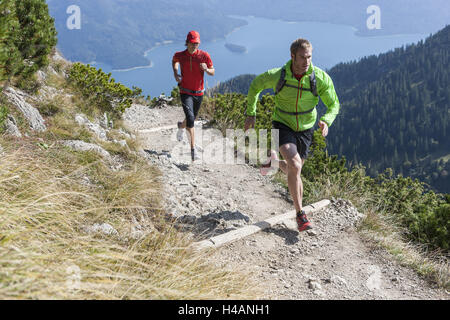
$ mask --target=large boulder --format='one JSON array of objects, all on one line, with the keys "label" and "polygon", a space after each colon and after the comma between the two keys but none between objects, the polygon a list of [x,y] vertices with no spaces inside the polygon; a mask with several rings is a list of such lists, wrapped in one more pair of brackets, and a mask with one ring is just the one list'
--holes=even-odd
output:
[{"label": "large boulder", "polygon": [[96,144],[88,143],[78,140],[65,140],[60,142],[62,143],[62,144],[74,150],[79,151],[92,151],[100,155],[105,159],[107,160],[111,160],[111,155],[104,149]]},{"label": "large boulder", "polygon": [[3,91],[6,96],[11,103],[21,112],[29,124],[32,130],[41,132],[46,130],[45,122],[43,118],[37,109],[24,100],[28,95],[19,90],[8,87]]}]

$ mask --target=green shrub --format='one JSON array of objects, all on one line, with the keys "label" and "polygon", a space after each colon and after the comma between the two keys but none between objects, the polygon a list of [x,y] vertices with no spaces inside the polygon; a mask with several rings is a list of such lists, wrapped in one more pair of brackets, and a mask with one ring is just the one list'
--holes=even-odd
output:
[{"label": "green shrub", "polygon": [[180,93],[179,88],[180,87],[176,86],[172,88],[171,95],[170,97],[174,99],[168,104],[171,105],[175,105],[180,103],[181,102],[180,97]]},{"label": "green shrub", "polygon": [[130,107],[132,103],[132,98],[138,97],[142,92],[141,88],[133,87],[133,90],[125,86],[120,83],[116,83],[114,79],[111,77],[111,73],[106,74],[100,69],[79,63],[74,63],[69,73],[69,82],[75,86],[87,100],[93,103],[104,112],[109,112],[116,116],[124,112],[126,108]]},{"label": "green shrub", "polygon": [[53,116],[57,113],[61,111],[59,106],[58,106],[54,103],[50,102],[50,103],[43,104],[38,107],[40,113],[45,116]]},{"label": "green shrub", "polygon": [[15,76],[26,79],[33,75],[37,70],[48,65],[48,55],[57,43],[57,33],[54,24],[54,20],[49,14],[48,7],[45,0],[4,0],[0,2],[0,30],[2,30],[0,38],[0,66],[0,80],[7,80],[5,85],[8,85],[10,80]]},{"label": "green shrub", "polygon": [[15,86],[16,86],[20,89],[30,94],[34,95],[38,93],[38,91],[41,87],[41,85],[34,74],[26,77],[20,76],[15,80]]},{"label": "green shrub", "polygon": [[407,235],[410,239],[428,246],[433,249],[442,248],[440,249],[448,250],[450,242],[448,232],[450,225],[449,205],[442,194],[437,194],[432,191],[426,191],[425,184],[416,179],[414,180],[400,176],[394,178],[390,175],[392,171],[387,169],[387,174],[381,174],[374,180],[377,182],[374,190],[380,195],[379,200],[380,204],[386,207],[387,212],[394,216],[399,223],[407,229]]}]

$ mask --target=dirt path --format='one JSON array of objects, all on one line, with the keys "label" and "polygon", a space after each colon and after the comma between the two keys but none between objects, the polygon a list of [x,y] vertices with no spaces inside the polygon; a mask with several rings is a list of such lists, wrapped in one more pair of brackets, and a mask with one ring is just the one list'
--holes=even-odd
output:
[{"label": "dirt path", "polygon": [[[355,229],[355,225],[362,216],[347,200],[336,200],[327,207],[309,216],[314,226],[313,232],[297,233],[295,221],[288,221],[217,249],[215,253],[215,264],[225,266],[234,263],[247,270],[252,270],[265,287],[264,299],[449,299],[449,294],[445,290],[434,288],[410,270],[395,263],[384,250],[372,248],[361,240]],[[191,164],[189,147],[185,135],[183,143],[176,141],[176,128],[151,132],[147,129],[173,125],[185,117],[180,107],[151,108],[135,105],[125,113],[125,123],[131,129],[136,130],[144,150],[143,155],[162,170],[165,189],[165,203],[168,213],[176,217],[182,226],[197,240],[204,239],[292,210],[293,206],[289,196],[283,188],[271,182],[270,177],[262,177],[256,168],[245,164],[240,165],[208,164],[198,161]],[[206,128],[200,121],[196,126],[199,132],[215,134],[214,130]]]}]

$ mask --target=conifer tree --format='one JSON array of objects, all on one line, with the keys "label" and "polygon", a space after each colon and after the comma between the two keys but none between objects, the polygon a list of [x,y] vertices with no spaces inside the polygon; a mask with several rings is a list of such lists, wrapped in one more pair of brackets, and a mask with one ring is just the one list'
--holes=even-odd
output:
[{"label": "conifer tree", "polygon": [[0,10],[2,30],[4,25],[7,29],[1,34],[0,51],[0,58],[2,62],[5,61],[1,73],[3,78],[7,80],[6,87],[13,76],[20,76],[24,78],[28,78],[35,72],[48,64],[48,55],[55,46],[57,41],[54,20],[49,14],[48,7],[45,0],[1,0],[0,7],[4,11]]},{"label": "conifer tree", "polygon": [[15,44],[18,35],[19,25],[16,15],[15,8],[15,0],[2,0],[0,3],[0,81],[7,80],[12,72],[13,73],[14,66],[18,66],[21,57],[18,49]]}]

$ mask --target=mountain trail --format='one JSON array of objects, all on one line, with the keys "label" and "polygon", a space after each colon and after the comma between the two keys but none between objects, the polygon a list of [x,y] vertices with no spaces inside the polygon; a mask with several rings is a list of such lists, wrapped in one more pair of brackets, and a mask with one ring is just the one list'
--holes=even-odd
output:
[{"label": "mountain trail", "polygon": [[[349,201],[342,199],[331,199],[331,205],[308,215],[314,227],[313,231],[298,233],[294,219],[288,220],[275,226],[215,249],[212,263],[227,268],[235,266],[253,273],[254,278],[264,286],[264,299],[296,299],[300,300],[321,299],[397,299],[418,299],[422,300],[449,299],[449,294],[421,278],[412,270],[400,265],[384,250],[363,241],[358,234],[355,227],[362,215]],[[176,123],[184,118],[182,108],[166,106],[151,109],[145,106],[134,105],[124,113],[125,126],[136,132],[143,148],[142,154],[162,172],[162,181],[165,189],[163,197],[167,213],[176,218],[180,228],[189,233],[196,242],[293,210],[293,205],[287,190],[271,181],[271,176],[262,176],[257,168],[246,164],[219,164],[198,160],[191,164],[190,149],[185,133],[182,142],[176,140]],[[221,137],[218,131],[208,127],[206,121],[197,121],[196,126],[196,140],[205,150],[212,139]]]}]

